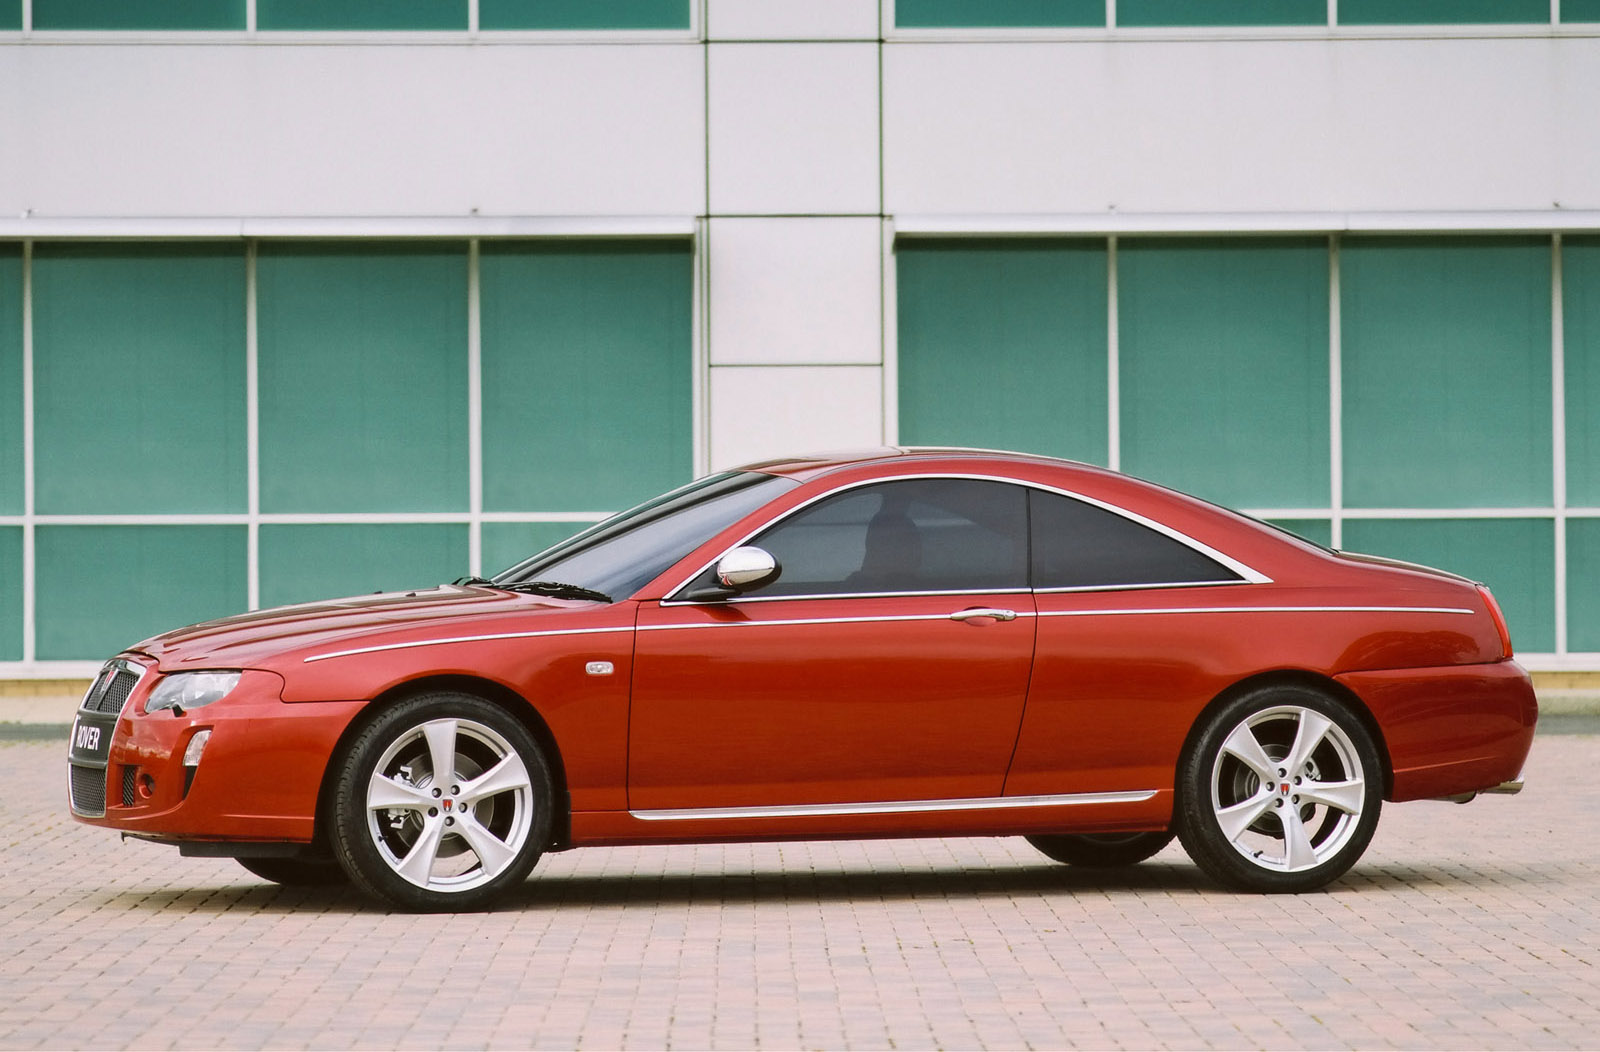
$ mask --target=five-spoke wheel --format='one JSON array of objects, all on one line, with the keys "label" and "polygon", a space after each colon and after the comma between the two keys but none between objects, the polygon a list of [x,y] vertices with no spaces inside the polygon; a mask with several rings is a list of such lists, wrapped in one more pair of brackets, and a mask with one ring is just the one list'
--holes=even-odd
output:
[{"label": "five-spoke wheel", "polygon": [[1178,781],[1178,833],[1192,859],[1213,878],[1232,887],[1267,892],[1294,892],[1317,889],[1345,872],[1363,854],[1375,830],[1382,802],[1382,768],[1371,732],[1346,708],[1320,692],[1298,687],[1275,687],[1250,692],[1227,703],[1210,718],[1180,765]]},{"label": "five-spoke wheel", "polygon": [[446,910],[479,908],[527,875],[549,839],[552,790],[549,771],[535,740],[523,725],[503,709],[479,698],[454,694],[432,694],[409,699],[382,711],[354,740],[338,776],[332,818],[334,850],[356,883],[371,893],[406,908]]}]

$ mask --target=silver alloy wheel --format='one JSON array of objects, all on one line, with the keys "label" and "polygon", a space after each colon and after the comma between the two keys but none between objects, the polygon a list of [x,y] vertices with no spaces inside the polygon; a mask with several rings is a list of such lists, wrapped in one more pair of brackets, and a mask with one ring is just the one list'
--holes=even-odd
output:
[{"label": "silver alloy wheel", "polygon": [[497,731],[473,719],[441,718],[421,723],[398,735],[379,757],[365,791],[366,826],[381,859],[398,877],[429,892],[458,893],[487,884],[514,862],[526,845],[532,826],[534,794],[529,772],[515,748]]},{"label": "silver alloy wheel", "polygon": [[1367,791],[1366,772],[1351,737],[1324,713],[1299,705],[1282,705],[1255,712],[1232,729],[1217,752],[1210,774],[1210,805],[1223,838],[1248,861],[1265,869],[1287,873],[1309,871],[1337,855],[1357,834]]}]

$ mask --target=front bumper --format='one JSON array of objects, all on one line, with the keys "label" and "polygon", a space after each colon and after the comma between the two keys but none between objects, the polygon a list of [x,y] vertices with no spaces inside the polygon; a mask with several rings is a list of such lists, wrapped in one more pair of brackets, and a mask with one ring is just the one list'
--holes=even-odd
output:
[{"label": "front bumper", "polygon": [[[119,709],[103,713],[94,708],[99,679],[77,714],[69,763],[70,804],[76,820],[152,839],[175,841],[272,841],[308,842],[313,838],[318,797],[328,760],[363,701],[291,704],[281,701],[282,679],[272,672],[245,670],[237,687],[224,699],[178,716],[169,710],[145,714],[143,703],[162,676],[145,657],[124,654],[115,662],[138,672],[138,681]],[[183,754],[197,733],[211,731],[198,765],[186,769]]]}]

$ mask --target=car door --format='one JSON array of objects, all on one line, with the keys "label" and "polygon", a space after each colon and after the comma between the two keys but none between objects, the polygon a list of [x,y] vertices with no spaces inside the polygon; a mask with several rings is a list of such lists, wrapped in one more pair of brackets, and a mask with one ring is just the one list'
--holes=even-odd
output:
[{"label": "car door", "polygon": [[[1034,644],[1033,608],[1027,586],[1026,496],[1019,486],[991,480],[940,477],[897,480],[845,487],[807,503],[748,541],[772,553],[782,570],[776,582],[728,601],[688,602],[671,597],[640,609],[630,720],[628,788],[630,810],[709,809],[999,796],[1022,717]],[[711,581],[709,567],[674,596]]]}]

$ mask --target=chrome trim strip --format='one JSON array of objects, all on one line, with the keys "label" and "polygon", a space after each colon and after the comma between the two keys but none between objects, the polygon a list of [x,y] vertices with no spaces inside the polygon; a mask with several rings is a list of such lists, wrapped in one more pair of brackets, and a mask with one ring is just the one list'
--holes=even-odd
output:
[{"label": "chrome trim strip", "polygon": [[[857,488],[883,483],[920,479],[963,479],[1006,483],[1057,494],[1081,501],[1141,524],[1208,556],[1241,576],[1245,580],[1231,583],[1271,583],[1272,579],[1249,566],[1179,531],[1134,512],[1083,494],[1008,475],[961,472],[926,472],[862,480],[835,487],[768,519],[667,591],[661,605],[709,605],[705,603],[673,598],[729,551],[746,544],[757,535],[782,520],[825,498]],[[756,596],[745,599],[715,600],[716,606],[756,600]],[[994,589],[970,594],[999,593],[1007,589]],[[891,593],[867,593],[871,595],[885,595]],[[768,598],[803,598],[785,596]]]},{"label": "chrome trim strip", "polygon": [[[1030,588],[999,588],[931,591],[864,592],[858,593],[831,593],[796,595],[754,596],[742,596],[716,601],[660,600],[659,605],[666,607],[693,606],[725,606],[741,604],[787,601],[809,601],[855,599],[870,599],[986,595],[1030,595]],[[1248,582],[1236,581],[1235,584]]]},{"label": "chrome trim strip", "polygon": [[1070,594],[1092,592],[1113,592],[1158,589],[1199,588],[1225,587],[1251,584],[1256,582],[1237,579],[1222,581],[1160,582],[1132,584],[1068,586],[1034,589],[1034,595]]},{"label": "chrome trim strip", "polygon": [[1154,797],[1157,790],[1130,791],[1031,796],[892,801],[855,803],[637,810],[630,810],[630,816],[643,821],[677,821],[707,819],[753,819],[921,813],[1070,806],[1144,802]]},{"label": "chrome trim strip", "polygon": [[635,631],[632,625],[601,628],[563,629],[440,638],[378,645],[312,655],[303,659],[303,664],[335,658],[371,653],[448,644],[555,636],[585,635]]},{"label": "chrome trim strip", "polygon": [[[951,620],[952,613],[946,612],[925,614],[781,619],[757,621],[723,622],[712,621],[692,623],[638,625],[639,632],[710,628],[745,628],[779,626],[931,621],[946,622]],[[1016,611],[1015,615],[1019,618],[1035,616],[1032,611]]]},{"label": "chrome trim strip", "polygon": [[[573,636],[637,631],[642,632],[718,628],[748,628],[811,625],[908,622],[926,621],[941,622],[951,620],[951,613],[781,619],[760,621],[677,623],[578,629],[566,629],[451,637],[377,645],[307,656],[303,663],[371,653],[449,644],[558,636]],[[1471,615],[1478,612],[1467,608],[1384,606],[1219,606],[1208,607],[1105,608],[1038,612],[1023,610],[1015,611],[1016,618],[1165,614],[1344,612],[1434,613]]]},{"label": "chrome trim strip", "polygon": [[1390,606],[1250,606],[1228,607],[1169,607],[1071,610],[1036,612],[1035,617],[1099,616],[1106,615],[1169,614],[1246,613],[1352,612],[1438,613],[1471,615],[1478,612],[1467,608]]}]

